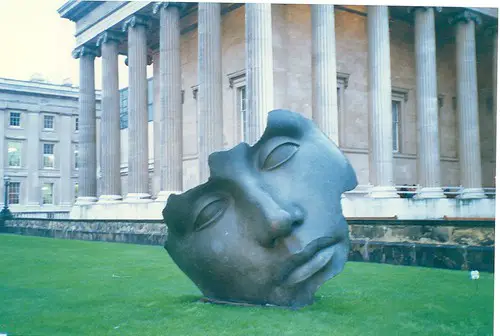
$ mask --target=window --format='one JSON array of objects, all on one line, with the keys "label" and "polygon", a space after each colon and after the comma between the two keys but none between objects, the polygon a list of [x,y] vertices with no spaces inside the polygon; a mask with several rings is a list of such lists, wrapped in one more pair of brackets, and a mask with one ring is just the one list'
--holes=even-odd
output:
[{"label": "window", "polygon": [[22,143],[20,142],[9,141],[8,144],[8,166],[11,167],[21,167],[21,159],[22,147]]},{"label": "window", "polygon": [[8,203],[11,204],[19,204],[20,202],[20,182],[11,182],[9,183],[8,192]]},{"label": "window", "polygon": [[54,144],[43,144],[43,168],[54,168]]},{"label": "window", "polygon": [[246,86],[242,86],[237,89],[238,91],[238,111],[240,115],[241,121],[240,126],[241,138],[244,142],[248,140],[248,135],[249,131],[248,129],[249,125],[248,118],[247,109]]},{"label": "window", "polygon": [[75,202],[78,197],[78,183],[75,183],[74,188],[74,196]]},{"label": "window", "polygon": [[392,121],[392,141],[393,153],[404,153],[404,148],[402,148],[403,142],[404,118],[405,104],[408,98],[408,94],[409,90],[402,88],[398,88],[392,87],[392,99],[391,103]]},{"label": "window", "polygon": [[21,121],[21,113],[19,112],[10,112],[10,114],[9,125],[13,127],[20,127]]},{"label": "window", "polygon": [[401,102],[393,99],[392,104],[392,142],[393,152],[400,152],[400,144],[401,114]]},{"label": "window", "polygon": [[234,129],[233,138],[236,141],[240,140],[244,142],[248,141],[249,131],[249,126],[248,103],[246,87],[246,74],[245,69],[243,69],[229,74],[228,73],[227,78],[229,82],[229,87],[233,89],[233,102],[234,120],[238,123]]},{"label": "window", "polygon": [[124,89],[120,91],[120,129],[124,129],[128,127],[128,89]]},{"label": "window", "polygon": [[53,184],[51,183],[44,183],[42,187],[42,204],[53,204]]},{"label": "window", "polygon": [[348,135],[346,131],[347,127],[347,122],[346,117],[344,97],[345,96],[345,92],[348,86],[350,74],[341,72],[337,72],[337,102],[338,124],[338,145],[339,147],[343,146],[347,146],[348,141],[347,140]]},{"label": "window", "polygon": [[75,120],[75,131],[78,131],[79,129],[79,117],[76,117]]},{"label": "window", "polygon": [[75,145],[74,156],[74,169],[78,169],[79,167],[79,156],[78,158],[79,150],[78,145]]},{"label": "window", "polygon": [[50,116],[46,115],[44,117],[44,129],[49,130],[53,130],[54,128],[54,116]]}]

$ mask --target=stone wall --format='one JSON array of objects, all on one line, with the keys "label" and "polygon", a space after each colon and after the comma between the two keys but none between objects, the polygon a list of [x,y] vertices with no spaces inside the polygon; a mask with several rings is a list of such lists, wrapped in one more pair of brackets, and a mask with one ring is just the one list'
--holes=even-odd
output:
[{"label": "stone wall", "polygon": [[99,221],[83,220],[61,220],[39,219],[26,219],[14,219],[5,221],[4,232],[11,233],[56,238],[86,240],[128,243],[155,245],[162,245],[166,237],[167,229],[165,225],[159,221],[141,220],[143,221],[113,221],[103,220]]},{"label": "stone wall", "polygon": [[[396,264],[401,265],[432,267],[462,270],[476,269],[482,271],[494,272],[494,221],[441,221],[361,220],[349,220],[351,244],[349,260],[358,261]],[[109,220],[61,220],[17,218],[5,221],[4,226],[0,221],[0,231],[16,234],[58,238],[156,245],[163,245],[167,235],[167,229],[161,220],[131,220],[127,221]]]}]

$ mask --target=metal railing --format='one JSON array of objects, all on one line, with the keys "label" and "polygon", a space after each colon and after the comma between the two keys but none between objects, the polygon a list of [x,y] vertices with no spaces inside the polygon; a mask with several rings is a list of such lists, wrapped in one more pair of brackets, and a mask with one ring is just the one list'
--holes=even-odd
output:
[{"label": "metal railing", "polygon": [[70,212],[68,211],[23,211],[19,212],[12,212],[13,217],[16,218],[22,218],[43,219],[69,219],[69,216]]},{"label": "metal railing", "polygon": [[[422,190],[422,186],[418,185],[395,185],[396,193],[402,198],[412,198]],[[463,186],[442,186],[443,192],[447,198],[456,198],[462,195],[465,189]],[[369,194],[372,186],[368,185],[360,185],[355,189],[351,191],[346,192],[345,194],[350,195],[365,195]],[[496,198],[496,188],[482,188],[487,198]]]}]

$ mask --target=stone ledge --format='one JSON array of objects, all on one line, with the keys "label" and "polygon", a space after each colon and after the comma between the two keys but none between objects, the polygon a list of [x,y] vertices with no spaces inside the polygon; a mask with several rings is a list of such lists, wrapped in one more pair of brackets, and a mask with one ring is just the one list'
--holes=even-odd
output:
[{"label": "stone ledge", "polygon": [[[490,219],[495,217],[495,199],[473,199],[469,200],[459,199],[407,199],[399,198],[379,199],[347,194],[341,199],[344,216],[351,219],[360,218],[394,218],[400,220],[441,220],[447,217],[451,218]],[[122,201],[118,203],[82,205],[73,207],[70,214],[70,219],[94,219],[151,220],[162,220],[162,212],[166,202],[162,201],[154,201],[146,203],[130,203]]]}]

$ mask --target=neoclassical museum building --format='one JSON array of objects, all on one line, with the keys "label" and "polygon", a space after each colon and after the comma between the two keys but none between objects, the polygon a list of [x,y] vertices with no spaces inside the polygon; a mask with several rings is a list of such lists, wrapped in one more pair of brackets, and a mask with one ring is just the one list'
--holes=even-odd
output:
[{"label": "neoclassical museum building", "polygon": [[[79,194],[72,212],[72,218],[159,218],[170,193],[179,193],[206,181],[209,175],[208,155],[215,151],[228,149],[243,141],[254,144],[264,132],[269,111],[280,108],[292,110],[312,119],[340,148],[351,162],[358,176],[359,186],[343,199],[345,216],[374,216],[406,218],[494,217],[494,200],[488,188],[495,188],[497,36],[498,10],[494,8],[375,6],[312,4],[201,3],[93,1],[69,0],[59,10],[60,17],[75,22],[75,47],[72,54],[80,63],[79,108]],[[119,87],[119,57],[126,56],[128,75],[127,105],[125,115]],[[103,82],[99,133],[96,126],[95,81]],[[152,131],[148,130],[148,95],[153,97]],[[401,197],[401,185],[413,185],[414,198]],[[125,141],[120,141],[120,121],[126,116],[128,125]],[[102,63],[102,78],[96,78],[94,68],[96,62]],[[153,68],[153,85],[148,85],[147,69],[150,64]],[[126,174],[120,174],[123,161],[126,165]]]}]

